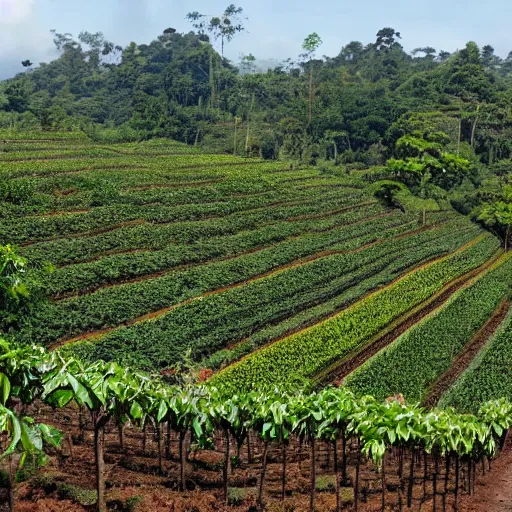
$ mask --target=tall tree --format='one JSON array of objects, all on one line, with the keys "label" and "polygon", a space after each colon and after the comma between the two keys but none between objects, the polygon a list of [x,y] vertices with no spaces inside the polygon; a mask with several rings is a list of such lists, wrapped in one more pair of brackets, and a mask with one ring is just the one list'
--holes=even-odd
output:
[{"label": "tall tree", "polygon": [[243,17],[243,8],[230,4],[220,16],[213,16],[202,14],[196,11],[187,14],[186,19],[192,22],[192,24],[200,33],[204,33],[205,30],[209,32],[217,42],[220,38],[221,44],[221,54],[224,58],[224,47],[226,42],[231,42],[237,34],[245,31],[244,22],[247,19]]},{"label": "tall tree", "polygon": [[302,47],[305,53],[300,56],[307,60],[309,67],[309,105],[308,124],[311,125],[312,119],[313,86],[313,60],[316,52],[323,42],[320,36],[315,31],[306,37],[302,45]]}]

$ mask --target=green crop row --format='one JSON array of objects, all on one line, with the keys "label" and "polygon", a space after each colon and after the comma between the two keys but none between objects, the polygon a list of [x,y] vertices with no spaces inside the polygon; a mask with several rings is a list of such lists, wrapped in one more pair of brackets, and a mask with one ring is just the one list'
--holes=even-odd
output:
[{"label": "green crop row", "polygon": [[498,248],[499,244],[495,238],[490,235],[483,235],[478,242],[452,255],[416,271],[393,284],[355,304],[338,315],[315,326],[278,342],[233,365],[213,378],[215,385],[229,392],[240,392],[244,390],[269,387],[288,381],[296,376],[310,378],[337,360],[345,357],[362,346],[388,325],[431,296],[453,279],[485,262]]},{"label": "green crop row", "polygon": [[52,151],[40,151],[39,148],[18,150],[19,151],[0,152],[0,162],[14,162],[18,163],[28,161],[32,161],[66,159],[75,159],[96,157],[103,158],[119,158],[121,155],[107,147],[91,146],[85,146],[82,148],[75,148],[71,149],[57,148]]},{"label": "green crop row", "polygon": [[469,240],[476,232],[471,230],[459,234],[455,238],[448,236],[436,240],[434,244],[426,243],[402,253],[400,258],[392,258],[389,264],[382,270],[367,278],[362,280],[344,292],[316,306],[311,307],[279,322],[270,324],[249,336],[241,342],[228,349],[222,349],[203,359],[202,366],[216,370],[232,363],[260,347],[293,332],[303,329],[336,313],[349,306],[361,297],[375,289],[387,285],[404,273],[441,254],[456,249]]},{"label": "green crop row", "polygon": [[463,412],[477,411],[483,402],[487,399],[498,399],[503,397],[512,398],[512,308],[497,332],[477,356],[469,367],[441,399],[439,406],[444,407],[454,407]]},{"label": "green crop row", "polygon": [[[126,222],[135,221],[142,221],[154,223],[165,223],[201,220],[213,217],[219,217],[266,208],[270,219],[274,218],[275,212],[267,207],[278,206],[275,197],[253,196],[240,199],[234,199],[230,201],[176,206],[150,205],[141,208],[136,205],[116,205],[109,207],[98,207],[84,213],[50,216],[25,217],[0,223],[0,239],[9,240],[14,243],[19,243],[55,237],[63,237],[99,229],[110,228]],[[320,212],[330,209],[354,205],[361,201],[365,196],[359,192],[343,195],[332,193],[319,197],[323,200],[310,194],[307,199],[285,202],[291,210],[295,209],[297,215]]]},{"label": "green crop row", "polygon": [[[23,248],[23,255],[35,263],[43,263],[49,261],[56,265],[62,265],[86,261],[116,252],[130,251],[136,249],[162,249],[172,244],[197,246],[199,251],[206,245],[220,246],[223,244],[240,246],[239,237],[243,240],[254,239],[256,245],[264,245],[270,240],[278,240],[291,236],[297,236],[307,231],[321,231],[359,221],[365,218],[381,214],[386,211],[379,205],[374,203],[339,213],[333,213],[322,218],[292,220],[297,213],[296,208],[282,207],[273,207],[275,221],[270,220],[267,212],[258,211],[248,214],[236,214],[223,218],[204,221],[160,225],[146,224],[122,228],[88,237],[62,239],[57,241],[37,243]],[[442,216],[435,216],[432,221],[443,221]],[[283,211],[289,215],[282,214]]]},{"label": "green crop row", "polygon": [[[38,338],[43,342],[54,341],[60,337],[105,327],[114,327],[150,312],[165,308],[215,289],[232,285],[273,270],[294,260],[303,251],[301,239],[297,239],[281,245],[277,248],[272,247],[232,259],[216,261],[206,264],[172,272],[156,278],[102,289],[90,294],[50,304],[34,314],[38,318],[33,320],[45,331],[38,334]],[[322,260],[313,265],[307,265],[312,275],[303,277],[307,283],[323,277],[322,272],[327,272],[328,276],[339,274],[339,269],[323,269],[329,266]],[[350,247],[358,246],[358,241],[349,241]],[[379,249],[373,247],[372,254],[378,254]],[[346,256],[345,259],[355,260],[356,256]],[[299,272],[300,266],[288,272]],[[318,266],[317,275],[311,270]]]},{"label": "green crop row", "polygon": [[[266,230],[265,234],[270,236],[263,240],[261,232],[244,232],[242,236],[237,236],[232,240],[221,239],[218,243],[209,238],[193,245],[169,245],[158,251],[144,251],[136,253],[114,255],[91,262],[58,268],[44,279],[44,289],[52,296],[71,292],[82,293],[96,289],[107,284],[168,270],[175,266],[204,262],[214,259],[232,257],[244,252],[257,249],[259,251],[271,246],[273,251],[286,253],[293,259],[304,257],[329,248],[343,241],[355,238],[353,249],[364,243],[369,243],[377,239],[399,234],[411,229],[411,222],[416,223],[409,217],[395,213],[394,215],[386,216],[350,227],[340,226],[325,232],[307,234],[288,240],[278,230]],[[364,215],[364,210],[360,209],[360,216]]]},{"label": "green crop row", "polygon": [[471,286],[460,290],[439,310],[430,315],[399,338],[389,347],[370,359],[346,379],[345,384],[359,396],[372,395],[379,399],[384,399],[392,395],[402,393],[407,401],[418,402],[425,398],[431,385],[449,368],[457,355],[491,316],[512,286],[512,258],[501,261],[498,267],[486,273]]},{"label": "green crop row", "polygon": [[[124,189],[120,186],[121,178],[116,182],[111,174],[106,181],[99,178],[95,180],[85,180],[81,177],[66,182],[57,179],[58,184],[49,184],[47,180],[30,180],[27,186],[31,193],[29,200],[21,204],[3,203],[0,209],[4,217],[9,217],[39,214],[50,213],[63,213],[79,209],[118,204],[125,204],[142,206],[148,204],[178,205],[219,201],[241,196],[245,197],[263,193],[274,194],[276,198],[284,200],[288,197],[305,197],[318,196],[323,193],[347,193],[359,188],[338,179],[329,185],[307,189],[281,184],[271,183],[259,175],[243,180],[226,177],[219,181],[216,176],[200,175],[195,172],[190,182],[186,174],[178,174],[178,178],[181,182],[172,186],[168,184],[131,189]],[[21,186],[20,180],[13,180],[17,187]]]},{"label": "green crop row", "polygon": [[[155,172],[162,172],[185,168],[196,168],[201,169],[207,167],[217,168],[223,166],[227,167],[246,164],[256,165],[259,160],[249,160],[226,155],[180,155],[168,157],[153,157],[146,155],[117,155],[114,162],[112,158],[92,157],[84,157],[71,160],[62,159],[42,161],[36,163],[32,161],[20,162],[0,162],[0,174],[8,178],[15,178],[35,176],[40,177],[50,177],[61,174],[92,170],[102,170],[127,167],[138,168],[153,168]],[[263,166],[276,169],[282,168],[282,163],[261,161]]]},{"label": "green crop row", "polygon": [[[400,239],[394,239],[355,253],[338,254],[324,257],[306,264],[292,267],[280,272],[213,295],[206,296],[177,308],[154,320],[119,329],[109,334],[94,345],[93,358],[109,354],[110,358],[119,358],[135,349],[154,365],[164,367],[181,359],[187,349],[191,349],[194,358],[199,359],[232,344],[273,323],[280,321],[343,293],[363,280],[380,272],[406,251],[417,252],[423,244],[435,244],[442,248],[444,238],[453,238],[452,230],[446,227]],[[183,287],[183,278],[190,277],[193,272],[176,275],[160,293],[167,293],[170,286],[181,286],[177,291],[183,300],[201,295],[202,290],[215,289],[231,280],[237,281],[237,271],[243,276],[247,271],[238,261],[214,268],[213,264],[206,274],[204,268],[198,269],[198,277],[190,281],[197,286],[195,293],[189,294]],[[265,257],[252,258],[253,267],[246,267],[253,276],[258,268],[263,269]],[[169,304],[175,303],[180,299],[178,294]],[[152,287],[153,292],[158,294],[158,288]]]}]

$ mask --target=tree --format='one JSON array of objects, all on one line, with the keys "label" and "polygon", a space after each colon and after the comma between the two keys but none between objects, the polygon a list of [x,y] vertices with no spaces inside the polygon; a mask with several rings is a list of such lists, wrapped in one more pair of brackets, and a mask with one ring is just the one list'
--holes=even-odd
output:
[{"label": "tree", "polygon": [[33,63],[28,59],[21,62],[22,66],[28,69],[33,66]]},{"label": "tree", "polygon": [[307,124],[311,125],[312,119],[313,86],[313,66],[312,61],[316,52],[323,42],[320,36],[315,32],[313,32],[306,37],[302,45],[302,49],[306,52],[300,56],[308,60],[309,68],[309,112],[308,117],[309,123]]},{"label": "tree", "polygon": [[187,14],[186,19],[190,21],[195,28],[203,35],[205,30],[212,34],[214,40],[221,39],[221,54],[224,58],[224,47],[226,42],[231,42],[237,34],[246,31],[243,22],[247,19],[243,17],[243,8],[230,4],[220,16],[213,16],[202,14],[196,11]]},{"label": "tree", "polygon": [[477,219],[503,239],[505,251],[510,249],[512,242],[512,187],[510,186],[505,188],[502,198],[494,202],[486,203],[482,206],[478,214]]},{"label": "tree", "polygon": [[376,41],[374,45],[378,52],[383,52],[381,51],[388,52],[397,45],[400,46],[396,39],[401,39],[401,35],[400,32],[396,32],[393,28],[387,27],[378,31]]}]

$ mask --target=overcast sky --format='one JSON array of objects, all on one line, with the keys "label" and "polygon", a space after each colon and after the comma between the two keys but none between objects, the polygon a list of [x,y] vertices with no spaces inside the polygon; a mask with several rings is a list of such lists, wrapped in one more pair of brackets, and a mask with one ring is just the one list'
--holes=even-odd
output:
[{"label": "overcast sky", "polygon": [[241,54],[253,53],[259,59],[275,59],[296,58],[300,51],[301,43],[305,36],[314,31],[320,34],[324,42],[319,53],[331,56],[337,55],[342,46],[353,40],[359,40],[366,44],[374,40],[376,32],[381,28],[390,26],[401,32],[406,50],[428,45],[440,50],[453,51],[464,46],[467,41],[474,40],[480,45],[492,44],[499,55],[506,56],[511,49],[510,22],[512,18],[512,2],[508,0],[433,0],[418,2],[407,0],[351,0],[88,0],[0,0],[0,80],[22,70],[20,61],[29,58],[35,63],[52,60],[56,55],[52,47],[51,28],[63,32],[71,32],[75,37],[82,30],[103,32],[108,39],[123,46],[131,42],[148,43],[169,26],[181,32],[190,30],[190,26],[184,19],[187,12],[196,10],[208,14],[220,14],[231,1],[243,7],[248,19],[246,25],[248,32],[237,37],[226,49],[226,56],[236,62]]}]

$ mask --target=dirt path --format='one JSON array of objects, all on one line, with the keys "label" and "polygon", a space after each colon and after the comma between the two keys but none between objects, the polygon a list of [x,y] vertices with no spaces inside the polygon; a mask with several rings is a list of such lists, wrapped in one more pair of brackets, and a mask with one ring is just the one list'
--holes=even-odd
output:
[{"label": "dirt path", "polygon": [[505,299],[497,308],[491,317],[479,331],[474,336],[459,355],[455,359],[450,367],[433,385],[424,401],[424,406],[430,408],[435,406],[441,397],[454,383],[467,368],[486,343],[496,331],[507,315],[510,305],[510,299]]},{"label": "dirt path", "polygon": [[509,435],[509,440],[504,450],[493,463],[492,471],[487,473],[485,477],[480,477],[476,487],[474,496],[464,496],[461,505],[461,511],[468,512],[508,512],[512,511],[512,437]]}]

